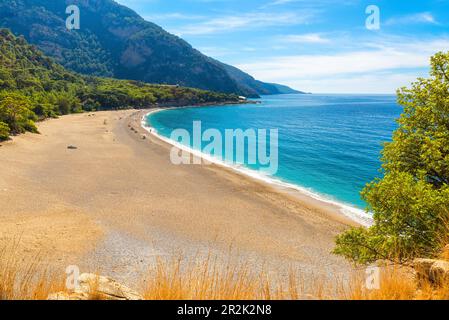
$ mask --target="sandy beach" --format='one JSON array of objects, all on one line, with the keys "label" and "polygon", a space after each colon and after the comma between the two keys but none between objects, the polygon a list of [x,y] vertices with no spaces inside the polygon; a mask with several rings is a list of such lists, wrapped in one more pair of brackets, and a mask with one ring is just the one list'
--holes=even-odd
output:
[{"label": "sandy beach", "polygon": [[[83,271],[97,271],[130,282],[140,276],[156,258],[181,254],[192,257],[199,252],[210,252],[228,256],[231,247],[232,254],[250,262],[253,268],[266,268],[282,273],[293,267],[306,275],[344,276],[352,268],[344,260],[331,254],[335,236],[354,222],[340,214],[335,207],[289,190],[281,190],[216,165],[172,165],[169,156],[170,146],[141,128],[141,117],[149,111],[126,110],[69,115],[39,123],[40,134],[24,134],[0,145],[0,157],[2,172],[0,179],[0,245],[16,241],[23,256],[41,254],[44,260],[62,272],[69,263],[79,265]],[[70,144],[77,149],[67,149]]]}]

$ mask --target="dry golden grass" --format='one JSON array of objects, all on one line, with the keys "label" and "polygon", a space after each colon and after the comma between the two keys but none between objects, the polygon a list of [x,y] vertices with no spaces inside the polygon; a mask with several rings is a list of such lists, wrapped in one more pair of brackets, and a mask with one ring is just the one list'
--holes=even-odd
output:
[{"label": "dry golden grass", "polygon": [[350,288],[347,295],[346,293],[343,297],[344,299],[355,300],[411,300],[415,299],[417,288],[410,269],[406,269],[401,267],[391,266],[381,268],[379,283],[379,289],[367,289],[365,285],[365,279],[360,275],[354,276],[351,281]]},{"label": "dry golden grass", "polygon": [[144,292],[144,298],[150,300],[298,300],[303,299],[326,300],[331,299],[342,300],[449,300],[449,282],[437,287],[429,282],[423,282],[418,285],[410,268],[395,266],[381,267],[379,289],[367,289],[365,285],[365,272],[354,272],[348,283],[340,279],[333,281],[325,280],[321,278],[313,278],[306,289],[304,278],[291,270],[287,280],[282,281],[264,271],[252,274],[247,266],[229,263],[224,267],[209,258],[205,263],[186,263],[181,259],[166,261],[159,260],[156,266],[149,274]]},{"label": "dry golden grass", "polygon": [[158,259],[156,264],[150,271],[145,281],[144,298],[150,300],[250,300],[259,299],[263,300],[280,299],[300,299],[302,291],[299,284],[298,277],[292,272],[284,287],[280,281],[274,281],[273,275],[265,271],[253,272],[247,263],[241,263],[229,260],[224,262],[208,254],[205,259],[197,258],[192,261],[188,261],[182,258],[168,260]]},{"label": "dry golden grass", "polygon": [[13,242],[10,245],[0,248],[0,300],[39,300],[46,299],[49,293],[59,291],[63,288],[63,283],[62,278],[54,275],[46,268],[42,265],[39,255],[20,260],[17,250],[18,242]]},{"label": "dry golden grass", "polygon": [[370,290],[365,287],[365,278],[360,274],[352,277],[348,292],[342,292],[339,298],[346,300],[449,300],[449,281],[437,286],[428,280],[422,280],[418,283],[416,280],[412,269],[408,267],[398,266],[388,266],[386,267],[381,267],[379,288]]},{"label": "dry golden grass", "polygon": [[[376,290],[368,290],[365,286],[365,271],[356,272],[346,281],[341,279],[327,280],[321,277],[307,278],[293,270],[282,276],[266,271],[253,271],[247,263],[230,259],[225,261],[208,255],[190,260],[182,258],[158,259],[147,275],[142,290],[144,298],[150,300],[285,300],[312,299],[323,300],[327,299],[350,300],[420,300],[449,299],[449,282],[437,287],[427,282],[417,284],[409,268],[392,266],[381,268],[380,288]],[[44,267],[39,259],[18,260],[16,252],[16,243],[0,250],[0,300],[45,300],[50,293],[64,291],[62,274],[59,279]],[[101,299],[100,295],[90,291],[89,297],[93,300]]]},{"label": "dry golden grass", "polygon": [[259,292],[263,288],[258,287],[256,279],[250,274],[245,266],[226,266],[222,269],[218,269],[217,264],[212,261],[209,255],[203,263],[188,262],[184,264],[182,259],[173,259],[169,261],[158,259],[154,268],[151,269],[146,281],[146,286],[144,294],[145,299],[162,300],[183,300],[196,299],[200,300],[215,299],[227,299],[248,298]]}]

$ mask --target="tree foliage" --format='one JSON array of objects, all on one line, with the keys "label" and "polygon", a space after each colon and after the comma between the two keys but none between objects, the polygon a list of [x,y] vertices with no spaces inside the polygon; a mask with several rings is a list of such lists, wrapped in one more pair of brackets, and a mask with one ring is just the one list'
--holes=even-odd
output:
[{"label": "tree foliage", "polygon": [[367,201],[369,210],[374,214],[374,225],[368,229],[362,228],[351,229],[338,237],[335,252],[359,263],[368,263],[380,259],[385,259],[403,263],[417,257],[431,257],[437,254],[443,244],[449,237],[449,78],[449,53],[437,53],[431,60],[431,73],[428,79],[419,78],[410,88],[403,88],[398,91],[398,103],[404,107],[404,111],[399,120],[399,128],[394,132],[392,142],[386,143],[382,155],[384,178],[377,179],[366,186],[361,196]]},{"label": "tree foliage", "polygon": [[36,128],[33,121],[36,121],[36,116],[31,109],[31,103],[28,98],[23,95],[19,93],[0,93],[0,118],[2,122],[8,125],[10,132],[15,134],[22,133],[28,131],[37,132]]},{"label": "tree foliage", "polygon": [[238,101],[238,96],[176,86],[154,85],[140,82],[88,76],[84,76],[68,71],[43,54],[34,47],[29,45],[22,37],[15,37],[8,29],[0,29],[0,140],[6,139],[8,134],[17,134],[26,131],[36,131],[35,120],[72,113],[86,111],[152,107],[157,104],[177,106],[204,103],[213,103],[229,101]]},{"label": "tree foliage", "polygon": [[59,0],[0,0],[0,27],[9,28],[15,33],[25,35],[29,42],[36,45],[47,55],[52,57],[67,69],[86,75],[138,80],[150,83],[172,84],[228,93],[233,93],[250,97],[258,97],[258,93],[280,93],[275,86],[258,82],[253,79],[248,82],[239,76],[250,77],[241,71],[237,77],[229,73],[225,65],[202,54],[185,41],[154,24],[145,20],[133,11],[111,0],[71,0],[70,4],[78,5],[82,13],[82,27],[78,30],[67,30],[65,25],[67,1]]},{"label": "tree foliage", "polygon": [[8,139],[10,132],[9,126],[5,123],[4,122],[0,122],[0,141]]}]

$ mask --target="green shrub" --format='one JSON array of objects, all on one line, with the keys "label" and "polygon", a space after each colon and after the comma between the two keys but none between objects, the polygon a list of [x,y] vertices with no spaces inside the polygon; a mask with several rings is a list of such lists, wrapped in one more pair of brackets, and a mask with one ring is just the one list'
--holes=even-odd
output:
[{"label": "green shrub", "polygon": [[384,259],[401,263],[405,263],[416,257],[434,257],[449,239],[449,53],[439,53],[431,58],[431,78],[417,80],[410,89],[404,88],[398,91],[398,101],[405,109],[399,120],[399,129],[393,133],[393,141],[386,144],[382,154],[384,178],[378,179],[367,185],[362,194],[368,204],[368,208],[374,215],[374,225],[367,229],[359,228],[350,230],[337,237],[335,253],[342,255],[358,263],[369,263],[379,259]]},{"label": "green shrub", "polygon": [[213,102],[236,101],[238,96],[175,86],[153,85],[140,82],[88,76],[84,76],[68,71],[44,55],[34,47],[29,45],[24,38],[14,36],[9,30],[0,29],[0,121],[7,124],[12,134],[16,134],[28,131],[37,132],[34,120],[85,111],[122,109],[131,108],[148,108],[157,103],[170,104],[194,104],[200,102]]},{"label": "green shrub", "polygon": [[5,140],[9,138],[10,131],[9,127],[6,123],[2,122],[0,122],[0,141],[1,141]]}]

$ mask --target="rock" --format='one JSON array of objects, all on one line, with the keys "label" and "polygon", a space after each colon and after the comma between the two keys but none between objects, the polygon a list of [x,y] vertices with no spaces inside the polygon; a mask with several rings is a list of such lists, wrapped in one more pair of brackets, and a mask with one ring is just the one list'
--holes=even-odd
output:
[{"label": "rock", "polygon": [[430,278],[434,284],[441,284],[444,282],[449,280],[449,261],[438,260],[433,263],[433,264],[430,269]]},{"label": "rock", "polygon": [[420,258],[419,259],[415,259],[412,266],[415,271],[415,277],[418,284],[419,286],[423,283],[428,282],[430,278],[430,269],[433,264],[436,261],[432,259],[428,259]]},{"label": "rock", "polygon": [[143,299],[138,293],[127,287],[108,277],[98,276],[94,274],[82,274],[79,278],[80,293],[85,293],[98,295],[100,298],[108,300],[141,300]]},{"label": "rock", "polygon": [[67,149],[72,149],[73,150],[77,149],[77,147],[72,145],[67,146]]},{"label": "rock", "polygon": [[143,297],[131,289],[110,278],[93,274],[88,274],[81,274],[78,280],[79,286],[74,292],[70,293],[62,292],[50,294],[47,299],[50,300],[143,300]]},{"label": "rock", "polygon": [[430,270],[432,266],[436,260],[432,259],[428,259],[418,258],[420,259],[415,259],[413,262],[413,267],[417,273],[424,275],[422,276],[427,276],[430,274]]},{"label": "rock", "polygon": [[144,140],[147,139],[146,135],[142,135],[142,139]]},{"label": "rock", "polygon": [[51,294],[47,297],[47,300],[88,300],[89,296],[87,294],[73,293],[60,292]]},{"label": "rock", "polygon": [[439,285],[445,281],[449,280],[449,261],[430,259],[415,259],[413,262],[413,267],[415,271],[417,280],[420,283],[424,281],[434,283],[432,284]]}]

